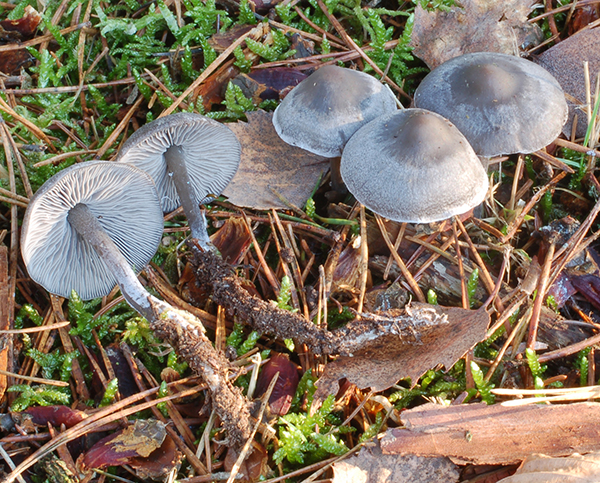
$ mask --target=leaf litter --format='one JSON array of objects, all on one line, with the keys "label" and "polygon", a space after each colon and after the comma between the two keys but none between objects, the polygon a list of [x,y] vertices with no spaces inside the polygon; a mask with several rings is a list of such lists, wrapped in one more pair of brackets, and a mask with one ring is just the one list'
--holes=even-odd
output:
[{"label": "leaf litter", "polygon": [[[336,59],[361,70],[385,71],[397,89],[413,87],[421,71],[407,46],[412,18],[391,10],[348,9],[347,5],[280,6],[260,27],[244,26],[228,39],[218,36],[231,25],[231,14],[208,1],[182,4],[158,5],[156,12],[113,12],[94,17],[86,4],[43,13],[48,35],[35,37],[27,46],[40,45],[36,68],[5,80],[10,102],[0,101],[5,120],[0,127],[8,170],[4,185],[0,261],[2,298],[0,330],[13,330],[14,309],[20,325],[40,325],[47,330],[4,334],[0,346],[0,393],[4,409],[9,402],[38,411],[0,414],[3,471],[11,471],[10,460],[22,465],[57,452],[36,469],[76,477],[75,456],[92,458],[92,445],[81,441],[82,436],[110,432],[116,440],[135,426],[125,419],[148,409],[166,429],[161,458],[123,457],[140,479],[165,477],[163,469],[180,467],[191,482],[215,479],[222,467],[233,480],[238,470],[252,480],[312,473],[315,479],[349,448],[360,449],[359,438],[398,430],[400,410],[430,399],[458,404],[449,408],[434,407],[435,415],[481,410],[479,405],[457,403],[471,399],[493,401],[493,385],[542,388],[556,383],[590,385],[596,379],[594,350],[598,276],[591,229],[599,208],[594,194],[600,187],[593,170],[596,134],[586,144],[558,141],[543,158],[510,159],[504,164],[483,219],[469,218],[453,226],[413,227],[382,221],[389,235],[383,238],[377,223],[351,206],[328,204],[327,163],[286,147],[274,154],[278,139],[272,132],[267,112],[254,109],[283,96],[299,73]],[[28,281],[17,256],[17,226],[29,196],[63,163],[114,154],[129,129],[176,108],[211,110],[210,115],[229,120],[248,119],[231,125],[248,148],[241,180],[228,202],[217,201],[208,211],[217,244],[231,265],[190,248],[182,252],[185,224],[178,212],[168,214],[162,252],[142,276],[145,282],[180,311],[161,323],[141,321],[119,304],[118,293],[87,305],[70,302],[66,318],[61,302]],[[510,7],[463,1],[437,14],[439,32],[461,31],[444,39],[463,45],[476,29],[500,45],[523,46],[532,32],[525,20],[531,5],[518,1]],[[241,391],[266,376],[279,372],[272,413],[286,416],[256,426]],[[583,221],[558,243],[542,236],[542,227],[557,231],[567,208]],[[477,426],[458,429],[460,442],[491,432],[497,445],[505,444],[485,416]],[[569,32],[574,21],[547,6],[537,23],[553,33],[559,20]],[[44,445],[33,454],[34,421],[69,426],[63,433],[37,428]],[[413,41],[427,34],[425,3],[420,1],[414,18]],[[115,364],[127,366],[135,386],[132,394],[120,379],[114,392]],[[518,417],[527,410],[492,406],[522,430],[531,429]],[[287,86],[268,78],[280,67],[295,66]],[[383,466],[414,475],[414,463],[394,458]],[[193,372],[204,373],[209,387],[203,385],[171,354],[174,346]],[[124,359],[119,363],[107,356],[110,339],[116,338]],[[561,156],[580,173],[566,178],[554,156]],[[566,448],[563,438],[555,443],[565,454],[587,448],[582,440]],[[430,52],[416,50],[428,64],[442,59],[435,46]],[[273,364],[260,362],[273,351],[290,353],[288,362],[273,357]],[[569,422],[581,405],[557,405]],[[240,23],[255,21],[243,1],[238,12]],[[414,289],[430,305],[404,304]],[[348,32],[363,31],[366,40],[360,49]],[[88,382],[81,364],[92,366],[96,381]],[[99,396],[112,406],[89,410]],[[32,378],[17,386],[13,373]],[[546,421],[542,430],[551,431],[560,425]],[[442,456],[454,455],[451,444],[443,447]],[[534,255],[540,264],[527,278]],[[560,282],[569,288],[562,293],[551,289]],[[438,294],[450,308],[434,306]],[[25,52],[20,44],[1,52]],[[11,23],[24,13],[14,6]],[[109,441],[101,449],[108,457],[113,448]],[[258,430],[262,443],[247,439]],[[567,318],[552,315],[560,306]],[[216,380],[207,377],[207,368],[219,376]],[[457,30],[456,14],[466,22]],[[536,449],[527,447],[515,461]],[[420,408],[405,411],[407,420]],[[87,43],[98,34],[103,42]],[[249,454],[244,466],[236,460]],[[282,209],[263,214],[257,209]],[[78,328],[69,334],[66,323]],[[65,444],[82,443],[78,450]],[[583,261],[569,265],[583,253]]]}]

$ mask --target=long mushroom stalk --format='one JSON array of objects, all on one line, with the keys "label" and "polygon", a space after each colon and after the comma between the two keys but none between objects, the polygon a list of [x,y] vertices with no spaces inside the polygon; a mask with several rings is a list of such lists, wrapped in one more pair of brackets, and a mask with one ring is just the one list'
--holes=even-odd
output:
[{"label": "long mushroom stalk", "polygon": [[[103,228],[97,218],[85,204],[79,203],[69,210],[67,220],[79,235],[92,246],[115,277],[125,299],[132,307],[147,319],[158,336],[167,339],[178,348],[181,354],[195,371],[202,375],[209,387],[218,413],[229,427],[230,436],[237,446],[244,443],[249,433],[249,413],[243,402],[243,396],[228,383],[226,373],[229,363],[222,355],[215,350],[204,334],[204,326],[191,315],[176,309],[148,293],[140,282],[117,246]],[[237,405],[234,412],[238,417],[232,418],[231,404]]]},{"label": "long mushroom stalk", "polygon": [[22,255],[30,277],[52,293],[68,298],[74,290],[85,300],[107,295],[117,282],[126,301],[147,319],[157,336],[169,341],[187,361],[191,369],[197,372],[207,382],[213,407],[225,425],[232,446],[241,447],[250,435],[250,414],[243,394],[230,383],[229,376],[236,371],[223,354],[217,351],[207,337],[202,322],[190,314],[175,308],[148,293],[138,279],[134,270],[143,268],[156,252],[163,231],[163,216],[156,188],[149,175],[129,164],[97,161],[78,164],[65,169],[47,181],[30,200],[22,228]]},{"label": "long mushroom stalk", "polygon": [[104,229],[96,217],[85,203],[77,203],[68,213],[67,220],[79,235],[92,246],[114,276],[125,299],[134,309],[149,320],[155,317],[152,307],[151,300],[159,301],[150,295],[142,285],[117,246]]},{"label": "long mushroom stalk", "polygon": [[182,206],[188,221],[191,233],[202,250],[216,252],[208,236],[206,220],[198,205],[207,202],[220,194],[233,177],[240,163],[241,147],[234,133],[226,126],[199,114],[179,113],[160,118],[141,127],[124,143],[117,158],[118,162],[131,164],[147,172],[154,180],[164,213]]},{"label": "long mushroom stalk", "polygon": [[166,150],[165,155],[168,176],[173,180],[183,209],[193,238],[197,239],[200,246],[203,250],[215,250],[208,235],[206,220],[199,207],[192,183],[189,176],[182,147],[177,145],[173,145]]}]

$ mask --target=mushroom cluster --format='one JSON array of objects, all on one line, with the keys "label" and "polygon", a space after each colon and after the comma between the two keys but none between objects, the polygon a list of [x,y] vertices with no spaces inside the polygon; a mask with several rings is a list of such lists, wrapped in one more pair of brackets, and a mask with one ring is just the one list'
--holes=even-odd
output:
[{"label": "mushroom cluster", "polygon": [[183,204],[192,234],[204,250],[211,248],[205,222],[198,205],[220,194],[239,167],[241,149],[236,137],[229,128],[201,115],[180,113],[164,117],[143,126],[127,140],[118,156],[118,163],[100,161],[83,163],[66,169],[49,179],[32,198],[25,215],[22,231],[22,254],[31,278],[52,293],[68,298],[74,290],[85,300],[107,295],[117,282],[128,303],[147,318],[152,318],[150,297],[139,282],[135,273],[143,268],[157,252],[163,230],[163,211],[172,210]]},{"label": "mushroom cluster", "polygon": [[[189,313],[178,310],[148,293],[135,274],[144,268],[157,251],[163,232],[163,207],[174,207],[177,197],[181,198],[188,216],[198,216],[190,224],[203,245],[210,249],[206,228],[197,206],[200,201],[218,195],[232,177],[239,163],[240,145],[229,128],[198,115],[177,114],[149,124],[131,137],[120,156],[120,160],[131,159],[146,167],[153,175],[127,162],[90,161],[66,168],[48,180],[31,199],[25,214],[21,237],[22,256],[31,278],[52,293],[69,298],[74,290],[85,300],[106,296],[117,283],[126,301],[148,320],[158,336],[168,341],[177,348],[193,370],[200,374],[207,383],[215,410],[223,422],[234,445],[240,447],[250,436],[250,415],[243,394],[233,387],[227,376],[230,369],[228,360],[215,349],[205,334],[203,324]],[[173,182],[177,190],[168,186]],[[159,180],[158,190],[154,180]]]},{"label": "mushroom cluster", "polygon": [[[323,67],[302,82],[282,101],[273,118],[275,129],[284,141],[322,155],[335,156],[341,152],[341,178],[356,199],[376,213],[395,221],[421,223],[438,221],[469,211],[483,201],[488,189],[487,176],[479,158],[506,154],[534,152],[548,145],[559,135],[567,117],[567,105],[561,86],[547,71],[532,62],[509,55],[484,52],[460,56],[441,65],[426,76],[415,93],[415,108],[398,111],[387,98],[391,93],[380,86],[356,89],[353,78],[361,73],[337,67]],[[368,81],[359,80],[367,85],[379,83],[373,78]],[[373,110],[366,109],[374,105],[380,106]]]}]

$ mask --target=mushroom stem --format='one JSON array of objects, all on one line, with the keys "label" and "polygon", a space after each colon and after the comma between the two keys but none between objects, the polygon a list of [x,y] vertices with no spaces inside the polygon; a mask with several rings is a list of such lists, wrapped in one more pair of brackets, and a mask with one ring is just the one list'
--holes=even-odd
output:
[{"label": "mushroom stem", "polygon": [[150,299],[152,296],[148,293],[140,282],[124,256],[86,204],[79,203],[70,209],[67,218],[70,224],[81,237],[91,244],[94,249],[116,279],[118,284],[125,299],[132,307],[149,320],[155,318]]},{"label": "mushroom stem", "polygon": [[165,153],[165,157],[167,164],[167,172],[172,178],[188,221],[192,237],[198,240],[200,247],[204,250],[215,250],[208,236],[206,220],[199,207],[194,190],[189,178],[186,166],[182,147],[176,145],[168,148]]}]

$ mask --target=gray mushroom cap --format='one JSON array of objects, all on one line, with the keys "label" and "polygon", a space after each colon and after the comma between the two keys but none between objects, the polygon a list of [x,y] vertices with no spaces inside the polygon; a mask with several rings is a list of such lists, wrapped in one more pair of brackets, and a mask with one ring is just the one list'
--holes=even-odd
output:
[{"label": "gray mushroom cap", "polygon": [[348,142],[342,154],[341,165],[341,175],[349,190],[360,203],[384,217],[398,222],[427,223],[442,220],[468,211],[481,203],[485,198],[488,188],[486,173],[479,159],[465,138],[452,123],[438,114],[420,109],[407,109],[376,119],[359,130]]},{"label": "gray mushroom cap", "polygon": [[198,114],[184,113],[176,113],[156,120],[141,127],[123,144],[116,161],[130,163],[150,174],[156,185],[164,212],[172,211],[181,205],[174,182],[168,175],[164,153],[172,146],[180,146],[187,161],[186,167],[198,204],[205,203],[218,196],[231,180],[237,171],[240,162],[241,146],[234,133],[226,126],[216,121]]},{"label": "gray mushroom cap", "polygon": [[81,238],[67,220],[69,210],[78,204],[86,204],[135,271],[139,271],[147,264],[157,251],[163,233],[163,217],[154,183],[147,174],[131,165],[97,161],[77,164],[63,170],[48,180],[30,200],[24,219],[21,236],[21,247],[22,255],[30,277],[49,292],[68,298],[74,289],[84,301],[107,295],[118,282],[89,243]]},{"label": "gray mushroom cap", "polygon": [[554,77],[543,68],[529,61],[505,54],[482,52],[459,56],[439,66],[425,77],[415,92],[414,103],[416,107],[433,111],[449,119],[467,138],[477,154],[488,157],[506,154],[535,152],[549,144],[560,134],[567,117],[568,109],[563,91]]},{"label": "gray mushroom cap", "polygon": [[286,96],[274,112],[273,124],[277,133],[285,142],[324,157],[338,157],[349,138],[361,127],[377,117],[397,110],[396,100],[390,90],[373,77],[365,73],[332,65],[328,65],[321,68],[299,84]]}]

